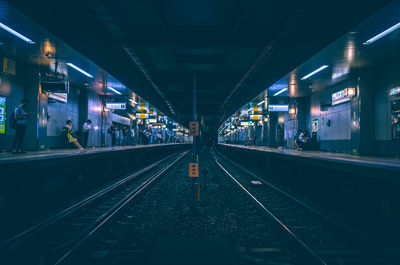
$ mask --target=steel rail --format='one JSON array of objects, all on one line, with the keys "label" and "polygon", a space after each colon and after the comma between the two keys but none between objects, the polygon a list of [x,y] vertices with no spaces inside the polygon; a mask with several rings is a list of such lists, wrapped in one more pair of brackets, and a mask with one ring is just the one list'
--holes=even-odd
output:
[{"label": "steel rail", "polygon": [[[365,251],[369,251],[372,250],[376,251],[378,249],[381,254],[384,251],[380,247],[376,245],[368,239],[361,236],[353,231],[350,227],[343,224],[339,223],[333,219],[326,215],[322,213],[296,198],[279,188],[267,181],[258,176],[254,173],[246,168],[238,164],[217,151],[215,152],[226,161],[231,164],[250,175],[279,193],[293,201],[304,208],[330,224],[332,226],[345,232],[353,237],[353,240],[363,244]],[[389,259],[388,257],[385,258]]]},{"label": "steel rail", "polygon": [[281,228],[287,232],[289,236],[293,238],[298,245],[311,257],[316,264],[320,264],[327,265],[327,263],[313,250],[301,239],[282,221],[274,214],[264,205],[252,194],[231,174],[220,164],[216,158],[214,156],[214,160],[216,163],[242,191],[250,197],[263,211],[265,213],[270,217],[278,224],[279,224]]},{"label": "steel rail", "polygon": [[75,251],[93,235],[97,231],[125,206],[132,200],[138,196],[141,192],[147,188],[157,179],[164,173],[174,165],[188,153],[188,151],[186,151],[170,164],[159,171],[145,181],[138,187],[127,195],[121,200],[118,202],[110,209],[95,221],[92,227],[89,232],[85,233],[85,235],[81,237],[81,239],[76,242],[70,249],[66,251],[64,255],[59,258],[55,264],[56,265],[61,264]]},{"label": "steel rail", "polygon": [[181,154],[181,152],[178,152],[156,162],[134,173],[129,175],[123,179],[116,182],[87,197],[84,199],[49,217],[35,225],[19,233],[7,240],[0,243],[0,247],[3,247],[11,243],[16,240],[21,238],[29,234],[44,228],[65,217],[71,214],[92,202],[100,198],[129,181],[147,172],[161,163],[177,155]]}]

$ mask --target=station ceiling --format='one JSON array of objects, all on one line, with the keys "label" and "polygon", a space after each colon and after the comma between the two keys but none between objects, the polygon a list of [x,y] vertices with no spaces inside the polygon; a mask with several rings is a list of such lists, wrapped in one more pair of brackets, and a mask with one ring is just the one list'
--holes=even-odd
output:
[{"label": "station ceiling", "polygon": [[289,0],[274,1],[206,0],[161,0],[135,1],[131,0],[65,1],[60,2],[45,0],[28,1],[24,0],[10,0],[9,2],[78,51],[111,74],[125,85],[163,111],[181,121],[188,122],[192,118],[193,98],[193,77],[197,76],[197,104],[199,117],[204,116],[207,125],[218,126],[219,122],[305,61],[390,1],[385,0],[373,1],[349,0],[345,1]]}]

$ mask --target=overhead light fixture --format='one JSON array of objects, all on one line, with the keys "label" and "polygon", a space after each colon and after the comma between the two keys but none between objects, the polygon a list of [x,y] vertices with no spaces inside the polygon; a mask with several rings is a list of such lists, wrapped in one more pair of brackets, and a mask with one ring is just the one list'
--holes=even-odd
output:
[{"label": "overhead light fixture", "polygon": [[367,45],[372,44],[374,42],[380,39],[394,31],[400,28],[400,22],[395,25],[389,28],[375,36],[371,38],[362,44]]},{"label": "overhead light fixture", "polygon": [[329,67],[328,65],[325,65],[321,66],[321,67],[317,69],[305,76],[301,78],[301,80],[305,80],[314,75],[325,69]]},{"label": "overhead light fixture", "polygon": [[132,99],[130,99],[128,100],[135,104],[139,104],[137,102]]},{"label": "overhead light fixture", "polygon": [[121,95],[121,93],[117,90],[112,87],[108,86],[107,88],[119,95]]},{"label": "overhead light fixture", "polygon": [[266,100],[260,102],[256,105],[258,106],[266,102],[264,101]]},{"label": "overhead light fixture", "polygon": [[14,30],[4,24],[0,22],[0,27],[8,32],[21,39],[30,44],[35,44],[35,42]]},{"label": "overhead light fixture", "polygon": [[273,96],[277,96],[284,92],[288,90],[288,88],[284,88],[274,94]]},{"label": "overhead light fixture", "polygon": [[93,76],[80,68],[75,65],[71,63],[67,63],[67,65],[83,74],[87,76],[88,77],[92,78],[95,76]]}]

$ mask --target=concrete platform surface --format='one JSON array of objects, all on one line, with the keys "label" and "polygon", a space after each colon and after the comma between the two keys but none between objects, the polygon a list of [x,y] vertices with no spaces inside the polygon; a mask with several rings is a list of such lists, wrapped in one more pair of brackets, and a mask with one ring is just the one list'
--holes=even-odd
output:
[{"label": "concrete platform surface", "polygon": [[171,145],[176,145],[174,142],[169,144],[157,144],[147,145],[125,146],[120,146],[112,148],[110,147],[105,147],[91,148],[83,150],[73,149],[61,149],[41,151],[35,151],[27,152],[24,154],[15,154],[8,152],[0,153],[0,164],[18,162],[23,162],[35,160],[40,160],[54,158],[66,157],[82,155],[87,155],[99,153],[110,152],[116,152],[126,150],[142,148],[148,148],[160,146]]},{"label": "concrete platform surface", "polygon": [[336,153],[319,151],[301,151],[286,149],[272,148],[264,146],[248,146],[228,144],[220,144],[223,145],[252,150],[262,151],[282,155],[290,156],[295,157],[300,157],[333,162],[337,162],[347,164],[366,166],[378,168],[389,168],[400,171],[400,158],[385,157],[363,156],[340,153]]}]

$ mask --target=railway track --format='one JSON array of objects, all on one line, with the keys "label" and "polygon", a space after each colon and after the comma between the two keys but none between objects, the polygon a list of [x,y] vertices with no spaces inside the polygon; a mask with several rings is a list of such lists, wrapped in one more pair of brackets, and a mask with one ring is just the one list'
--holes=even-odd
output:
[{"label": "railway track", "polygon": [[0,263],[5,265],[22,264],[27,264],[31,265],[60,264],[67,260],[69,256],[125,206],[143,192],[154,182],[183,157],[188,153],[186,152],[172,155],[134,173],[89,196],[54,215],[5,241],[0,243]]},{"label": "railway track", "polygon": [[284,233],[293,240],[299,254],[300,260],[300,264],[318,264],[356,265],[361,264],[396,264],[382,258],[379,258],[380,254],[373,248],[368,246],[368,242],[364,242],[358,238],[346,229],[321,213],[258,176],[247,169],[237,164],[220,154],[214,156],[215,162],[236,186],[269,217],[274,220]]}]

